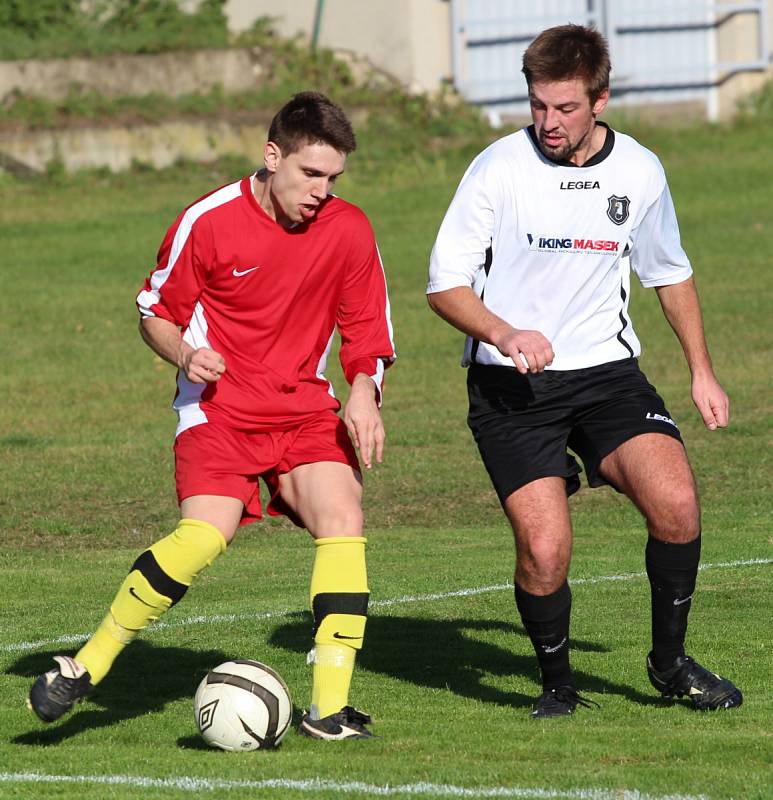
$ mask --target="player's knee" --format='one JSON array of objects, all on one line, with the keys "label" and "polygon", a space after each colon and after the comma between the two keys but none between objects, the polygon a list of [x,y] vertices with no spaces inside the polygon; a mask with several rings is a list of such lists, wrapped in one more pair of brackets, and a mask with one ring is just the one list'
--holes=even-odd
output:
[{"label": "player's knee", "polygon": [[364,518],[362,510],[358,505],[353,504],[328,509],[318,512],[314,517],[312,532],[317,536],[361,536],[364,525]]},{"label": "player's knee", "polygon": [[518,548],[516,574],[519,581],[525,587],[537,587],[544,592],[559,586],[565,580],[568,569],[569,555],[568,548],[562,543],[552,540],[538,541],[529,542],[528,546]]},{"label": "player's knee", "polygon": [[679,542],[686,542],[694,539],[699,535],[701,526],[700,519],[700,509],[696,491],[692,485],[670,486],[664,497],[660,498],[657,507],[649,511],[646,515],[649,530],[658,538],[668,541]]}]

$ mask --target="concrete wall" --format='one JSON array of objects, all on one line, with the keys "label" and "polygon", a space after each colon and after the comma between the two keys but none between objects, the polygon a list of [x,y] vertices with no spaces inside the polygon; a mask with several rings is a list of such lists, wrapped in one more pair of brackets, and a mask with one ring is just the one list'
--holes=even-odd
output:
[{"label": "concrete wall", "polygon": [[[57,99],[64,97],[74,83],[107,95],[140,95],[151,91],[174,95],[205,91],[220,83],[227,92],[250,89],[271,70],[256,51],[240,50],[184,53],[184,63],[178,54],[138,55],[118,55],[92,59],[73,58],[44,61],[0,62],[0,102],[14,91]],[[354,53],[394,76],[413,91],[436,91],[444,80],[452,78],[450,1],[444,0],[324,0],[320,29],[319,46]],[[319,0],[227,0],[225,7],[231,29],[236,32],[248,29],[257,18],[269,16],[275,18],[275,27],[282,36],[301,36],[310,41]],[[743,12],[732,17],[716,30],[716,61],[720,63],[748,62],[758,57],[757,15]],[[731,77],[716,91],[714,116],[727,117],[733,114],[738,98],[758,88],[771,74],[770,67],[767,72],[747,72]],[[768,50],[773,44],[773,0],[767,0]],[[729,4],[743,5],[745,0],[732,0]],[[188,0],[193,6],[199,0]]]},{"label": "concrete wall", "polygon": [[[718,63],[731,63],[748,62],[759,57],[758,31],[759,23],[757,15],[750,13],[740,13],[731,17],[718,28],[716,42],[716,54]],[[765,81],[773,78],[773,0],[767,0],[767,38],[768,52],[763,55],[768,65],[766,71],[756,71],[744,72],[734,75],[724,82],[718,90],[718,101],[717,117],[724,119],[731,117],[735,112],[739,101],[746,95],[759,89]],[[727,5],[742,5],[742,0],[732,0]]]},{"label": "concrete wall", "polygon": [[92,59],[80,58],[0,62],[0,101],[16,91],[30,95],[43,96],[53,100],[62,100],[74,84],[107,96],[138,95],[156,92],[172,96],[205,92],[220,84],[228,93],[253,89],[266,73],[258,52],[243,50],[216,50],[148,55],[115,55]]},{"label": "concrete wall", "polygon": [[0,137],[0,167],[21,173],[44,171],[51,162],[60,161],[68,172],[85,168],[103,167],[115,172],[126,170],[136,162],[160,168],[168,167],[181,158],[207,163],[225,155],[247,156],[254,159],[256,166],[262,163],[262,154],[269,123],[235,123],[224,121],[190,122],[176,121],[156,125],[118,126],[37,131],[5,134]]},{"label": "concrete wall", "polygon": [[[445,0],[324,0],[319,34],[318,45],[334,50],[348,50],[368,59],[373,65],[394,76],[412,91],[437,91],[442,81],[451,77],[450,28],[449,3]],[[274,27],[280,35],[288,37],[299,35],[310,41],[319,0],[289,0],[279,3],[274,0],[226,0],[225,11],[231,28],[235,33],[248,29],[257,18],[275,17]]]},{"label": "concrete wall", "polygon": [[[393,75],[413,91],[437,91],[441,82],[452,77],[450,1],[446,0],[324,0],[319,45],[336,50],[349,50],[368,59],[376,66]],[[232,31],[244,31],[259,17],[275,18],[275,27],[282,36],[300,35],[310,40],[319,0],[227,0],[225,9]],[[758,58],[757,15],[744,12],[733,17],[716,30],[716,63],[748,62]],[[734,113],[739,98],[760,87],[773,73],[770,67],[766,71],[744,72],[730,77],[716,91],[709,110],[710,117],[728,118]],[[773,43],[773,0],[766,0],[769,51]],[[746,0],[731,0],[722,4],[743,6]],[[770,51],[766,55],[770,65]]]},{"label": "concrete wall", "polygon": [[[0,169],[41,170],[52,160],[62,160],[67,169],[102,166],[115,170],[125,169],[135,160],[162,167],[181,157],[205,161],[227,154],[245,154],[259,160],[265,136],[266,121],[253,120],[192,123],[177,121],[155,126],[151,125],[51,131],[4,132],[0,137]],[[136,95],[154,91],[175,95],[206,90],[220,83],[228,92],[248,89],[270,74],[271,66],[258,50],[237,50],[136,56],[117,55],[94,60],[76,59],[0,63],[0,101],[15,91],[61,99],[74,83],[107,95]],[[450,4],[441,0],[325,0],[319,46],[363,56],[416,91],[435,91],[451,74],[450,41]],[[286,0],[281,5],[274,0],[228,0],[226,8],[233,31],[245,30],[260,16],[281,17],[275,24],[281,35],[311,37],[318,0]],[[751,61],[759,57],[757,16],[745,13],[733,16],[717,30],[715,62],[729,64]],[[769,64],[767,70],[733,76],[716,91],[714,101],[721,117],[732,115],[739,97],[758,88],[772,74]],[[768,1],[769,42],[773,44],[773,0]]]}]

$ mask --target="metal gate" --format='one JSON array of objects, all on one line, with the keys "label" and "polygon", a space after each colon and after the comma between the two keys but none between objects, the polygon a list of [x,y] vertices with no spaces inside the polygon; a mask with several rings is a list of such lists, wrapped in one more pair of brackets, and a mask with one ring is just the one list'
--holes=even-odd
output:
[{"label": "metal gate", "polygon": [[[612,105],[628,105],[697,102],[705,104],[709,119],[718,117],[717,87],[739,72],[764,70],[768,67],[767,1],[719,3],[702,0],[486,0],[451,0],[453,70],[456,89],[468,100],[483,107],[493,119],[502,114],[527,115],[529,110],[526,82],[520,70],[524,49],[542,29],[566,23],[592,25],[605,35],[610,45]],[[756,49],[741,61],[721,62],[717,41],[720,28],[739,14],[752,18],[756,27]]]}]

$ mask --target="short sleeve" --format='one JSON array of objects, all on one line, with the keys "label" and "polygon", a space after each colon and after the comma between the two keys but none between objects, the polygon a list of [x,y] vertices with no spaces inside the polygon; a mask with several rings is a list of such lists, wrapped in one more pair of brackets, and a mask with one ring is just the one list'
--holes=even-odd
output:
[{"label": "short sleeve", "polygon": [[463,286],[472,286],[486,259],[486,250],[490,247],[494,230],[499,184],[492,172],[493,166],[483,153],[472,163],[463,177],[441,225],[430,257],[429,278],[426,293],[433,293]]},{"label": "short sleeve", "polygon": [[190,212],[186,212],[170,227],[159,249],[156,268],[151,272],[137,298],[137,305],[141,315],[161,317],[181,327],[187,326],[206,281],[210,235],[207,224],[202,220],[194,222],[190,219]]},{"label": "short sleeve", "polygon": [[679,229],[673,202],[664,176],[661,190],[645,213],[640,224],[631,233],[632,248],[630,258],[631,266],[644,287],[652,287],[670,285],[682,282],[692,275],[691,263],[681,245]]}]

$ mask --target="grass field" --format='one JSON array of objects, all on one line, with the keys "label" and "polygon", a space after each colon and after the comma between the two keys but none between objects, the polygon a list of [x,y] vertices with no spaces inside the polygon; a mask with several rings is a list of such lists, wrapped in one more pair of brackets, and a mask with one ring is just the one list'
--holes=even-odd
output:
[{"label": "grass field", "polygon": [[389,435],[386,460],[366,481],[372,615],[351,698],[375,717],[376,740],[329,747],[289,734],[279,751],[236,755],[208,750],[196,735],[190,698],[206,670],[231,657],[258,658],[277,668],[291,686],[297,714],[308,704],[310,675],[305,663],[311,621],[306,609],[311,550],[306,534],[279,520],[249,527],[162,622],[126,651],[89,701],[59,725],[43,728],[23,707],[31,680],[93,630],[138,551],[169,531],[176,521],[171,459],[173,370],[153,357],[137,336],[133,299],[166,227],[183,205],[241,172],[197,167],[110,177],[88,176],[43,183],[0,182],[3,294],[0,318],[0,446],[3,468],[0,521],[0,798],[362,797],[671,798],[768,798],[773,796],[773,727],[770,578],[773,558],[770,389],[773,138],[769,124],[748,122],[735,128],[646,131],[646,142],[660,154],[669,174],[686,248],[693,259],[716,369],[732,399],[732,424],[729,430],[707,434],[690,402],[687,369],[652,292],[635,291],[631,311],[645,350],[641,363],[682,428],[703,496],[704,564],[691,617],[688,650],[704,663],[732,677],[745,692],[744,706],[730,713],[696,714],[683,702],[663,702],[650,689],[643,664],[649,641],[648,585],[643,573],[644,528],[635,510],[611,490],[582,490],[572,501],[576,538],[572,570],[574,662],[580,689],[601,704],[570,719],[536,723],[527,713],[539,688],[530,645],[516,619],[511,584],[511,538],[465,425],[461,338],[428,311],[423,294],[428,254],[440,220],[470,153],[450,153],[391,164],[373,179],[358,181],[356,156],[338,192],[361,205],[373,220],[387,267],[399,358],[388,378],[384,415]]}]

